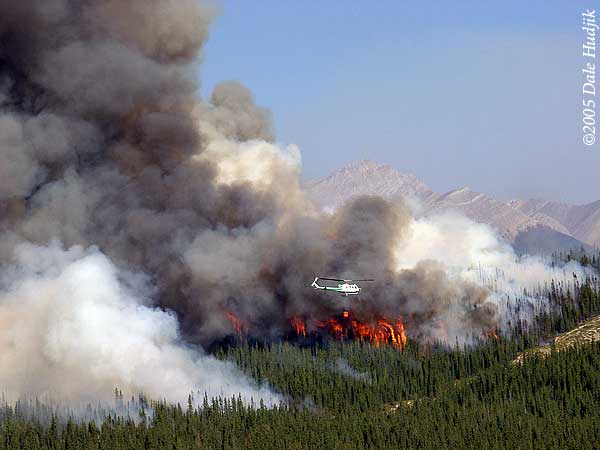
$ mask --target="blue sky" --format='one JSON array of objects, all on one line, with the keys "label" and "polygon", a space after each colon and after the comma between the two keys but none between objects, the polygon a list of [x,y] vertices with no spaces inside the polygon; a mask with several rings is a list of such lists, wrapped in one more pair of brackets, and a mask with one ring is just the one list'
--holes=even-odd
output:
[{"label": "blue sky", "polygon": [[278,142],[298,144],[302,150],[304,178],[314,179],[357,159],[371,159],[412,173],[439,192],[464,186],[503,198],[536,197],[580,203],[600,199],[600,142],[590,148],[581,144],[581,71],[584,61],[579,52],[583,38],[580,13],[598,2],[577,0],[431,1],[368,1],[213,0],[221,11],[214,23],[199,71],[203,96],[207,97],[218,80],[238,79],[252,90],[259,104],[272,109]]}]

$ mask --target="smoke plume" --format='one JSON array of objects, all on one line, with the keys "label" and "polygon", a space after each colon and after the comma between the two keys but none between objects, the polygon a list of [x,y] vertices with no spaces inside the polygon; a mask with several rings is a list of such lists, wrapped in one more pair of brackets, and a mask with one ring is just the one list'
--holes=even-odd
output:
[{"label": "smoke plume", "polygon": [[[0,261],[3,275],[0,296],[0,384],[19,393],[52,393],[72,399],[97,398],[115,388],[183,401],[191,390],[268,398],[273,395],[240,377],[233,367],[207,356],[199,349],[235,332],[234,316],[247,334],[264,339],[280,338],[290,330],[290,317],[301,316],[313,331],[320,320],[349,307],[365,322],[383,315],[410,318],[409,335],[431,337],[439,320],[452,317],[457,335],[477,334],[498,324],[497,305],[486,286],[467,276],[454,276],[444,259],[453,259],[454,248],[441,258],[440,243],[422,230],[432,226],[416,220],[408,206],[368,197],[358,199],[330,215],[316,210],[299,187],[300,158],[298,148],[276,146],[269,113],[255,104],[252,94],[240,83],[228,81],[216,86],[209,102],[199,100],[195,71],[214,11],[193,0],[20,0],[0,0]],[[359,301],[349,305],[310,289],[310,283],[316,274],[348,278],[375,278]],[[465,247],[477,241],[465,234]]]},{"label": "smoke plume", "polygon": [[144,276],[121,272],[95,248],[85,249],[75,246],[68,250],[61,249],[56,242],[47,247],[37,247],[30,244],[22,244],[16,248],[16,264],[3,272],[0,296],[0,364],[0,384],[11,396],[47,398],[74,404],[83,401],[109,400],[115,387],[130,393],[143,393],[151,398],[180,402],[200,390],[200,401],[205,393],[210,397],[240,395],[247,400],[261,398],[268,404],[276,403],[279,399],[265,388],[260,389],[245,379],[231,363],[224,363],[182,344],[176,317],[171,313],[152,307],[147,299],[136,297],[144,293],[149,297],[152,290]]}]

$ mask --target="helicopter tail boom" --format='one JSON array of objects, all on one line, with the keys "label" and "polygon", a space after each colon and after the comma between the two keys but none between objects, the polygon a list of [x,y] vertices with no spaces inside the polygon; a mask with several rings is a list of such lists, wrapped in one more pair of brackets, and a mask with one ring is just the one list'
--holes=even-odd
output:
[{"label": "helicopter tail boom", "polygon": [[325,290],[326,288],[324,286],[320,286],[317,282],[319,279],[319,277],[315,277],[315,278],[311,285],[313,288],[318,289]]}]

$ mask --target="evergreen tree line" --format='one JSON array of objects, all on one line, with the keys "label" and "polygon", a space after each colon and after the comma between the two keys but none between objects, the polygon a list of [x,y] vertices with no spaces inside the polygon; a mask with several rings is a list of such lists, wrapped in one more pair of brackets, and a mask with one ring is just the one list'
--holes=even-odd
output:
[{"label": "evergreen tree line", "polygon": [[[249,407],[236,398],[208,400],[200,407],[153,403],[153,417],[143,415],[136,420],[109,416],[101,424],[70,421],[59,423],[54,419],[46,425],[34,420],[21,420],[6,406],[0,426],[0,447],[4,449],[79,449],[84,450],[159,449],[356,449],[453,448],[457,449],[554,448],[594,449],[600,444],[600,343],[551,354],[548,358],[532,357],[521,365],[508,362],[502,355],[508,343],[496,342],[477,357],[463,359],[464,370],[457,359],[441,371],[446,373],[472,370],[476,374],[445,382],[435,371],[439,364],[420,366],[423,374],[415,384],[419,391],[430,394],[386,404],[371,404],[366,400],[357,407],[349,407],[348,389],[339,379],[322,374],[321,388],[299,382],[306,395],[314,396],[315,402],[268,409],[262,406]],[[354,396],[368,398],[372,384],[364,383]],[[345,344],[338,344],[334,352],[344,351]],[[337,396],[342,400],[336,404],[330,396]],[[392,394],[381,399],[391,400]],[[483,355],[493,356],[491,361]]]},{"label": "evergreen tree line", "polygon": [[187,405],[171,405],[161,402],[133,399],[124,406],[121,392],[115,391],[115,409],[136,407],[136,413],[107,415],[103,410],[89,406],[88,416],[97,420],[63,420],[56,410],[39,402],[20,403],[0,406],[0,448],[37,450],[205,449],[426,449],[430,448],[479,449],[566,448],[591,449],[600,447],[600,343],[593,343],[563,351],[554,351],[547,357],[533,356],[517,364],[517,355],[590,317],[600,314],[600,290],[598,280],[593,277],[571,283],[552,283],[537,294],[548,296],[549,302],[534,315],[517,316],[509,331],[498,338],[482,339],[468,346],[449,347],[438,342],[426,345],[411,340],[401,352],[391,346],[375,347],[365,342],[329,342],[319,346],[301,347],[287,342],[232,346],[214,351],[218,358],[231,360],[257,381],[266,382],[288,399],[286,403],[270,410],[258,402],[249,405],[236,398],[201,399],[200,405],[191,395]]}]

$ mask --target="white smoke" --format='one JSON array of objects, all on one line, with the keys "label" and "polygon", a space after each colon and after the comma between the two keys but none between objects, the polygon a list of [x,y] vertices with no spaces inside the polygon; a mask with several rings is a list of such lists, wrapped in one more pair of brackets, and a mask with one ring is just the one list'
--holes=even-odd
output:
[{"label": "white smoke", "polygon": [[298,177],[301,165],[300,149],[294,144],[283,147],[260,140],[254,140],[246,142],[237,142],[223,138],[213,140],[209,143],[203,153],[195,158],[202,160],[208,160],[214,162],[217,167],[217,176],[216,181],[221,184],[231,184],[243,182],[251,183],[255,188],[272,188],[273,183],[277,183],[282,178],[294,180]]},{"label": "white smoke", "polygon": [[[562,265],[553,265],[548,258],[529,255],[518,256],[509,243],[499,237],[490,226],[475,222],[455,212],[443,212],[428,216],[422,216],[414,220],[410,224],[408,233],[401,239],[396,249],[397,270],[412,269],[421,261],[434,260],[443,264],[449,276],[485,287],[490,291],[489,300],[497,306],[501,326],[506,323],[508,310],[519,302],[542,309],[547,299],[539,295],[554,281],[572,285],[576,278],[583,279],[591,273],[575,261]],[[456,330],[460,330],[461,324],[456,322]]]},{"label": "white smoke", "polygon": [[149,298],[152,293],[145,277],[119,271],[109,259],[95,248],[73,247],[64,251],[56,242],[47,247],[22,244],[16,248],[14,264],[2,273],[0,296],[0,389],[12,396],[53,398],[74,404],[85,401],[110,401],[116,386],[127,395],[142,394],[150,398],[185,403],[190,393],[201,400],[205,393],[209,398],[219,396],[229,397],[241,395],[246,402],[262,400],[268,405],[277,404],[281,399],[266,387],[261,387],[250,381],[231,363],[221,361],[183,344],[180,338],[177,319],[174,314],[150,306]]}]

